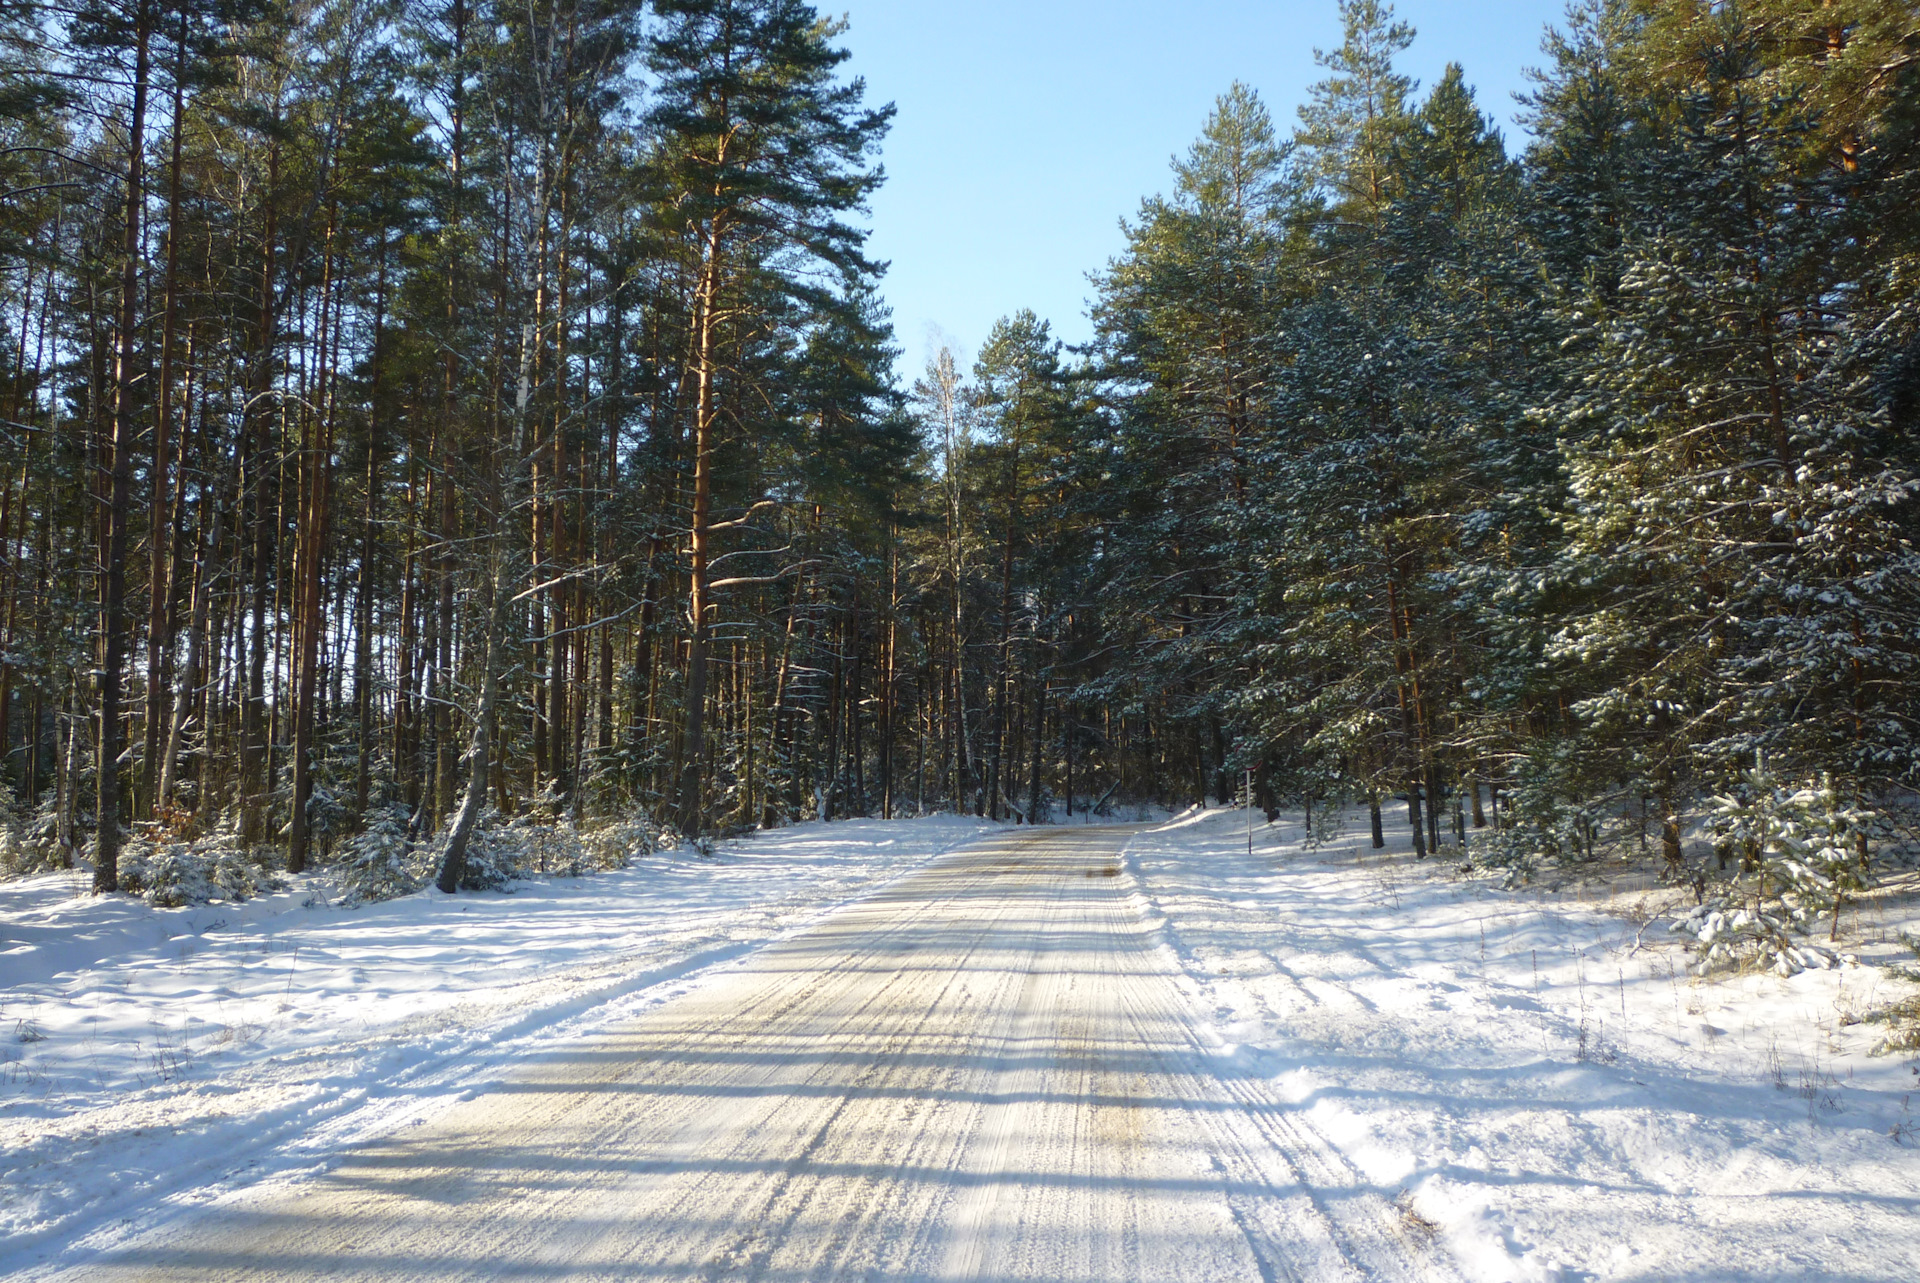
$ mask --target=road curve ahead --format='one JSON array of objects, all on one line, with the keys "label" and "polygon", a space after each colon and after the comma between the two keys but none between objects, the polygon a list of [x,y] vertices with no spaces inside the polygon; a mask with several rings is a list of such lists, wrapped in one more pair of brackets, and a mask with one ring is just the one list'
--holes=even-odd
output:
[{"label": "road curve ahead", "polygon": [[1156,946],[1120,854],[1131,829],[1059,829],[1002,836],[951,855],[602,1038],[548,1058],[435,1120],[345,1152],[324,1174],[210,1206],[75,1267],[67,1277],[97,1280],[735,1280],[1243,1280],[1456,1279],[1455,1271],[1379,1189],[1371,1187],[1298,1117],[1206,1050],[1168,950]]}]

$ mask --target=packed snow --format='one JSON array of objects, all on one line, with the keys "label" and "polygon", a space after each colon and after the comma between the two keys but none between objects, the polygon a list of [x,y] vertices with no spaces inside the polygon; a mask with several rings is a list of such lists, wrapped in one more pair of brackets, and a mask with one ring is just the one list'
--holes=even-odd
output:
[{"label": "packed snow", "polygon": [[[1431,1251],[1436,1270],[1478,1281],[1606,1279],[1893,1279],[1920,1276],[1920,1085],[1911,1056],[1871,1054],[1887,1030],[1862,1018],[1913,989],[1884,968],[1917,918],[1912,899],[1878,899],[1843,922],[1851,964],[1784,977],[1764,972],[1699,976],[1659,911],[1680,901],[1642,879],[1516,894],[1395,846],[1372,852],[1361,815],[1344,816],[1344,836],[1215,808],[1114,837],[1114,874],[1062,894],[1112,893],[1092,919],[1164,961],[1112,963],[1113,975],[1164,986],[1199,1039],[1200,1095],[1263,1104],[1220,1140],[1267,1135],[1316,1207],[1340,1203],[1315,1181],[1344,1170]],[[809,957],[802,942],[875,929],[998,825],[939,817],[802,826],[723,846],[711,860],[686,852],[649,856],[620,872],[518,884],[510,895],[415,896],[351,910],[332,903],[322,878],[255,901],[171,910],[88,896],[74,877],[0,884],[0,1270],[36,1274],[84,1263],[196,1208],[332,1170],[346,1150],[443,1118],[532,1062],[707,1002],[753,980],[756,957]],[[945,1208],[978,1209],[980,1180],[959,1148]],[[1244,1199],[1258,1157],[1215,1156],[1222,1187]],[[1028,1160],[1002,1125],[996,1153],[1016,1171]],[[1187,1279],[1241,1277],[1231,1253]],[[1294,1215],[1274,1193],[1269,1220]]]}]

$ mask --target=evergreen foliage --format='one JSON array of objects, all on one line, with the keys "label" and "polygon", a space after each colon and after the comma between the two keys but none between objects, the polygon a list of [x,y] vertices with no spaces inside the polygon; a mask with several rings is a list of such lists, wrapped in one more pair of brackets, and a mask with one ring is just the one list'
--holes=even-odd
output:
[{"label": "evergreen foliage", "polygon": [[[1757,754],[1844,813],[1909,803],[1915,778],[1915,448],[1909,395],[1914,208],[1886,201],[1914,183],[1913,99],[1920,34],[1889,5],[1659,6],[1600,0],[1574,5],[1527,102],[1535,141],[1513,162],[1456,66],[1423,94],[1393,63],[1414,36],[1385,4],[1346,0],[1343,46],[1317,55],[1330,74],[1312,90],[1290,148],[1274,146],[1264,108],[1240,86],[1223,96],[1191,157],[1174,165],[1172,196],[1147,201],[1097,300],[1100,425],[1081,449],[1101,451],[1115,544],[1099,588],[1118,651],[1087,690],[1188,723],[1193,795],[1255,765],[1270,796],[1405,799],[1419,852],[1450,847],[1517,882],[1657,830],[1671,878],[1708,886],[1706,841],[1685,832]],[[1791,894],[1830,911],[1861,860],[1856,852]]]},{"label": "evergreen foliage", "polygon": [[1919,772],[1920,28],[1891,0],[1761,0],[1713,6],[1579,0],[1545,45],[1516,159],[1456,66],[1422,90],[1395,63],[1415,36],[1380,0],[1343,0],[1343,33],[1289,135],[1250,88],[1232,84],[1096,281],[1093,344],[1068,352],[1031,312],[1007,316],[971,364],[946,351],[908,388],[860,221],[890,116],[846,70],[845,26],[794,0],[400,1],[132,0],[54,10],[0,3],[0,773],[17,800],[0,819],[0,862],[17,871],[93,857],[96,884],[170,897],[250,893],[268,868],[329,862],[352,899],[618,865],[633,850],[802,819],[954,809],[1024,821],[1210,798],[1259,804],[1402,803],[1417,846],[1525,880],[1636,842],[1703,901],[1689,928],[1729,956],[1774,951],[1859,891]]}]

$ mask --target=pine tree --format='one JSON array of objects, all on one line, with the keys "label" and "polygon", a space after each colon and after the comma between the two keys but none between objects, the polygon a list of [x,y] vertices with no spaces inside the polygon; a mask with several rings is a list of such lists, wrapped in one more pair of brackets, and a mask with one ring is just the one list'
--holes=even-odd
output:
[{"label": "pine tree", "polygon": [[736,414],[745,390],[723,387],[722,345],[749,298],[805,300],[814,293],[806,275],[809,259],[854,275],[874,270],[859,254],[863,235],[843,218],[860,205],[882,177],[869,160],[893,112],[863,108],[864,83],[834,78],[847,53],[829,43],[841,30],[795,0],[674,0],[657,6],[663,25],[652,38],[648,60],[659,81],[649,123],[660,139],[662,210],[693,261],[690,351],[695,392],[688,429],[691,438],[689,612],[691,622],[678,800],[682,830],[697,835],[706,825],[705,730],[711,619],[711,540],[718,527],[713,511],[716,454],[726,417]]},{"label": "pine tree", "polygon": [[1128,656],[1104,687],[1106,698],[1125,689],[1130,699],[1168,699],[1213,765],[1196,768],[1217,791],[1226,769],[1216,705],[1195,696],[1217,677],[1202,677],[1245,637],[1235,634],[1236,612],[1221,605],[1243,597],[1246,533],[1253,520],[1254,461],[1270,428],[1273,334],[1286,288],[1278,269],[1285,251],[1283,168],[1286,156],[1264,106],[1250,89],[1237,84],[1218,100],[1198,142],[1174,167],[1174,193],[1146,201],[1128,233],[1128,251],[1103,274],[1094,317],[1102,338],[1103,373],[1124,389],[1111,439],[1090,453],[1109,460],[1097,504],[1111,556],[1110,608],[1099,617],[1128,642]]},{"label": "pine tree", "polygon": [[1726,777],[1764,748],[1777,768],[1799,773],[1834,765],[1859,780],[1905,775],[1913,758],[1903,716],[1878,698],[1903,685],[1912,664],[1909,612],[1916,567],[1897,518],[1911,473],[1885,449],[1874,406],[1836,366],[1851,295],[1849,170],[1844,148],[1823,145],[1809,95],[1791,87],[1809,54],[1753,14],[1735,10],[1659,17],[1637,37],[1648,135],[1642,190],[1653,200],[1625,230],[1617,295],[1590,286],[1578,297],[1576,339],[1583,379],[1557,406],[1572,490],[1571,538],[1559,575],[1573,602],[1554,654],[1581,674],[1590,692],[1576,707],[1596,746],[1630,745],[1664,810],[1667,859],[1681,859],[1677,811],[1702,782]]}]

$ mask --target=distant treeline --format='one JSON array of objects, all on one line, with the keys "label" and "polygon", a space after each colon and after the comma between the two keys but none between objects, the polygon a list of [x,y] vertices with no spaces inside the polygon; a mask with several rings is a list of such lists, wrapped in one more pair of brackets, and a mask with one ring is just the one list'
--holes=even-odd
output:
[{"label": "distant treeline", "polygon": [[689,835],[835,816],[952,808],[1032,820],[1117,800],[1364,798],[1407,798],[1422,845],[1441,841],[1441,814],[1564,828],[1566,813],[1637,817],[1678,858],[1680,813],[1763,755],[1773,771],[1872,796],[1913,784],[1920,607],[1914,480],[1920,444],[1920,18],[1895,0],[1579,4],[1549,43],[1516,162],[1454,68],[1423,96],[1393,65],[1413,36],[1381,3],[1343,3],[1346,34],[1287,140],[1251,91],[1234,87],[1097,283],[1095,343],[1067,353],[1030,313],[1001,322],[969,371],[945,352],[908,388],[858,224],[889,117],[844,70],[843,28],[793,0],[88,0],[53,6],[5,0],[0,23],[0,728],[12,865],[67,862],[91,844],[97,886],[112,889],[120,836],[223,832],[300,870],[377,817],[444,840],[443,884],[456,885],[473,831],[531,808],[586,824],[642,812]]}]

